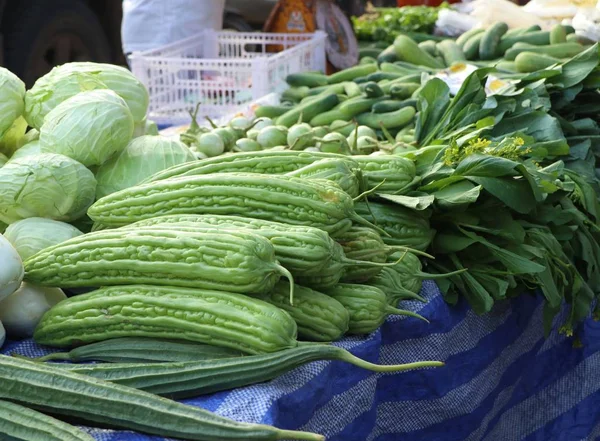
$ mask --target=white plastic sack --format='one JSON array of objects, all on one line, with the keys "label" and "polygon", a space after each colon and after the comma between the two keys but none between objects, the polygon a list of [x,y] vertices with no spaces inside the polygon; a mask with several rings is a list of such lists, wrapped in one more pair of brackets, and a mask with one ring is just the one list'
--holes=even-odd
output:
[{"label": "white plastic sack", "polygon": [[596,4],[598,0],[532,0],[524,6],[523,10],[527,12],[538,16],[547,20],[558,21],[566,19],[571,19],[583,9],[588,8],[593,8]]},{"label": "white plastic sack", "polygon": [[478,23],[476,26],[486,28],[497,22],[505,22],[511,28],[518,28],[527,27],[535,25],[539,25],[544,28],[548,26],[538,16],[526,12],[523,8],[507,0],[476,0],[471,3],[472,7],[471,16],[475,18]]},{"label": "white plastic sack", "polygon": [[572,21],[572,26],[575,28],[576,34],[593,41],[600,41],[600,1],[596,8],[581,10],[576,14]]},{"label": "white plastic sack", "polygon": [[162,46],[196,35],[206,29],[221,30],[222,26],[225,0],[123,0],[123,16],[121,31],[123,50],[125,54],[153,49]]},{"label": "white plastic sack", "polygon": [[438,14],[438,18],[436,22],[436,33],[451,36],[458,36],[468,31],[477,25],[477,19],[465,13],[463,13],[449,9],[441,9]]}]

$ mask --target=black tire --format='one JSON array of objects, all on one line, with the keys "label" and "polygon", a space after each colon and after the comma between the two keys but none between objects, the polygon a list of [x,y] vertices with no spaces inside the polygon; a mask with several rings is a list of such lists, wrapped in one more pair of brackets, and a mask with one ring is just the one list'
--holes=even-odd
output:
[{"label": "black tire", "polygon": [[23,80],[29,88],[36,79],[48,72],[54,66],[68,62],[83,61],[110,62],[111,54],[109,43],[104,31],[95,14],[80,0],[28,0],[15,3],[4,19],[5,65]]},{"label": "black tire", "polygon": [[233,14],[225,14],[223,21],[223,30],[227,31],[248,32],[253,32],[255,29],[241,17],[237,15]]}]

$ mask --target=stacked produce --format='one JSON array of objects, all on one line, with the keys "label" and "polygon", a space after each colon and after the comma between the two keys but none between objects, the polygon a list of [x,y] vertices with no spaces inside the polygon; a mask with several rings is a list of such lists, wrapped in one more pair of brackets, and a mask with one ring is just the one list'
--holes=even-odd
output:
[{"label": "stacked produce", "polygon": [[[355,212],[355,202],[379,186],[383,175],[391,177],[383,189],[402,190],[415,180],[414,162],[403,158],[378,164],[363,158],[317,152],[271,151],[218,156],[258,125],[237,118],[227,128],[204,129],[196,125],[178,141],[153,135],[144,118],[148,95],[130,73],[112,66],[77,63],[56,68],[27,91],[10,72],[1,71],[17,92],[9,103],[14,107],[1,140],[7,162],[0,170],[0,220],[7,225],[0,241],[2,250],[0,319],[5,323],[9,337],[33,337],[37,343],[71,350],[32,361],[0,356],[0,406],[18,414],[17,420],[1,420],[3,431],[18,434],[22,419],[37,421],[27,432],[32,436],[47,426],[53,439],[90,439],[77,429],[37,411],[78,417],[89,423],[132,429],[155,435],[197,440],[246,439],[322,439],[320,435],[236,422],[156,396],[179,398],[234,388],[272,379],[302,364],[320,360],[339,360],[377,372],[400,372],[408,369],[442,366],[437,360],[386,366],[371,364],[330,343],[348,334],[367,334],[376,330],[390,314],[425,318],[397,307],[400,299],[419,297],[399,281],[390,289],[370,285],[384,268],[400,272],[411,247],[385,244],[380,236],[389,234]],[[51,360],[120,362],[107,365],[80,366],[43,364]],[[432,235],[424,218],[422,239],[413,252],[423,256]],[[83,288],[91,292],[67,298],[61,288]]]}]

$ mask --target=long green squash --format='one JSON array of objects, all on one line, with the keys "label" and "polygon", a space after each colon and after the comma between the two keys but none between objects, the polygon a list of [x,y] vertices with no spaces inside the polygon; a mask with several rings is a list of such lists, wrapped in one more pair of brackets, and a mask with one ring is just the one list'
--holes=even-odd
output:
[{"label": "long green squash", "polygon": [[25,406],[94,423],[165,437],[199,441],[292,440],[324,441],[324,437],[315,433],[281,430],[267,425],[240,423],[199,408],[183,404],[146,392],[79,374],[46,364],[0,355],[0,398],[16,402]]},{"label": "long green squash", "polygon": [[112,194],[102,198],[89,208],[88,215],[95,221],[108,226],[119,226],[162,215],[177,214],[220,214],[241,216],[287,223],[293,225],[313,226],[324,230],[331,234],[343,231],[350,227],[353,221],[360,224],[373,226],[354,211],[352,198],[335,183],[325,180],[308,180],[292,177],[234,173],[218,173],[209,175],[176,178],[135,186]]},{"label": "long green squash", "polygon": [[398,205],[388,204],[377,202],[359,202],[354,205],[357,213],[384,230],[388,236],[382,236],[385,243],[389,245],[396,245],[410,247],[421,251],[425,251],[433,239],[434,231],[430,228],[430,224],[428,218],[419,212]]},{"label": "long green squash", "polygon": [[298,336],[305,340],[319,342],[330,342],[340,339],[349,328],[349,314],[342,304],[331,297],[306,287],[296,286],[294,293],[294,304],[290,305],[289,298],[290,287],[288,283],[281,282],[268,294],[257,297],[288,312],[298,326]]},{"label": "long green squash", "polygon": [[129,337],[140,337],[178,339],[224,347],[252,354],[270,352],[297,346],[297,325],[288,313],[268,303],[255,298],[229,292],[147,285],[132,285],[103,288],[89,293],[69,298],[59,303],[45,313],[34,332],[34,339],[37,343],[55,347],[70,347],[114,338]]},{"label": "long green squash", "polygon": [[232,231],[223,232],[213,228],[194,231],[171,230],[148,227],[124,230],[107,230],[85,234],[39,252],[25,261],[26,280],[45,286],[72,287],[84,287],[144,283],[188,287],[244,293],[265,293],[271,290],[282,274],[294,281],[291,274],[276,261],[273,247],[268,240],[249,231],[236,232]]},{"label": "long green squash", "polygon": [[337,300],[348,310],[350,315],[349,328],[349,334],[368,334],[378,329],[389,315],[405,315],[421,319],[427,321],[425,318],[418,314],[409,311],[398,309],[388,304],[386,296],[384,292],[377,288],[369,285],[349,284],[338,284],[336,287],[328,289],[325,293]]},{"label": "long green squash", "polygon": [[0,438],[4,441],[30,441],[34,440],[47,441],[94,441],[94,438],[79,429],[61,421],[18,404],[6,401],[0,400]]},{"label": "long green squash", "polygon": [[398,365],[378,365],[367,362],[353,355],[344,349],[333,345],[315,344],[306,343],[294,348],[283,350],[275,353],[247,356],[235,359],[212,360],[178,363],[126,364],[111,364],[77,365],[61,364],[60,368],[108,381],[117,383],[167,397],[179,399],[222,391],[268,381],[304,364],[321,360],[339,360],[375,372],[398,372],[419,368],[444,366],[440,361],[424,361]]},{"label": "long green squash", "polygon": [[68,352],[57,352],[33,359],[38,361],[65,360],[74,362],[99,361],[113,363],[141,363],[164,362],[182,362],[239,357],[244,354],[240,351],[212,345],[191,343],[180,340],[172,340],[134,337],[118,338],[96,342],[75,348]]},{"label": "long green squash", "polygon": [[177,177],[211,174],[216,173],[230,173],[234,172],[241,173],[282,174],[292,172],[322,159],[337,159],[346,162],[351,169],[359,168],[357,162],[348,156],[330,153],[318,152],[262,150],[264,151],[227,154],[201,160],[175,165],[151,176],[141,183],[147,183]]},{"label": "long green squash", "polygon": [[188,230],[201,229],[208,227],[223,229],[249,230],[268,239],[274,247],[277,260],[292,273],[294,279],[311,286],[320,288],[334,286],[348,270],[351,266],[353,270],[360,268],[379,268],[381,264],[368,261],[360,261],[347,258],[344,254],[343,248],[324,231],[313,227],[293,226],[281,223],[255,219],[232,216],[206,215],[171,215],[158,217],[142,221],[120,228],[120,230],[152,227],[169,228]]}]

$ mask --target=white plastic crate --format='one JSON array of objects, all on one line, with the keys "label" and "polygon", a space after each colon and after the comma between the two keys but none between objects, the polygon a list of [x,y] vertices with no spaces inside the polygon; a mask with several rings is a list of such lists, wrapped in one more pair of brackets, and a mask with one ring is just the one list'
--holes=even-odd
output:
[{"label": "white plastic crate", "polygon": [[[160,124],[176,125],[190,123],[189,111],[200,101],[199,119],[205,116],[216,118],[235,112],[239,108],[270,93],[279,93],[288,87],[285,82],[286,76],[293,73],[315,70],[325,71],[325,46],[326,34],[321,31],[309,34],[286,34],[219,32],[208,30],[196,36],[157,49],[131,54],[132,71],[148,89],[150,97],[149,118]],[[279,52],[266,51],[277,46],[285,48]]]}]

